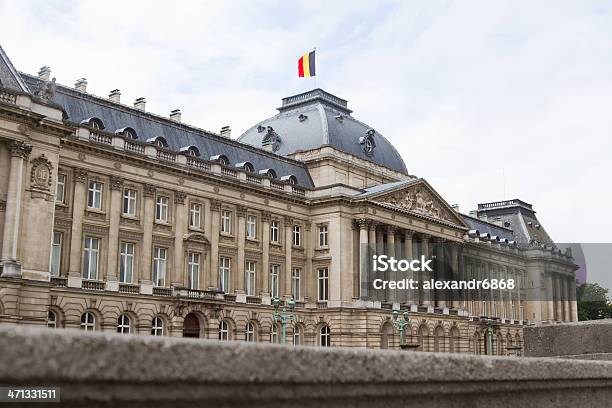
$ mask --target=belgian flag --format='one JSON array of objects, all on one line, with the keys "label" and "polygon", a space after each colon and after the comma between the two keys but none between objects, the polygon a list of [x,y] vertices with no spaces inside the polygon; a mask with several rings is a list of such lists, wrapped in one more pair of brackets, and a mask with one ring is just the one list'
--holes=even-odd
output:
[{"label": "belgian flag", "polygon": [[315,64],[315,51],[311,51],[304,54],[299,58],[298,63],[298,71],[299,77],[312,77],[316,75]]}]

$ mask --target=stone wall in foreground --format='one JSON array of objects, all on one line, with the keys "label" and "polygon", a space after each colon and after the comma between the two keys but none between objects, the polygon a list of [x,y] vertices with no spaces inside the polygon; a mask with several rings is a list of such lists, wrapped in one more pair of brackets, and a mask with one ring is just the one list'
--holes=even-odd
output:
[{"label": "stone wall in foreground", "polygon": [[226,342],[104,333],[86,333],[75,330],[55,330],[23,326],[1,325],[0,330],[0,386],[52,385],[61,387],[62,406],[114,407],[172,407],[195,406],[226,407],[475,407],[552,407],[607,406],[612,399],[612,362],[493,357],[360,349],[299,347],[237,342]]},{"label": "stone wall in foreground", "polygon": [[578,359],[601,360],[612,360],[612,319],[606,319],[553,325],[529,326],[524,327],[524,351],[526,357],[558,357]]}]

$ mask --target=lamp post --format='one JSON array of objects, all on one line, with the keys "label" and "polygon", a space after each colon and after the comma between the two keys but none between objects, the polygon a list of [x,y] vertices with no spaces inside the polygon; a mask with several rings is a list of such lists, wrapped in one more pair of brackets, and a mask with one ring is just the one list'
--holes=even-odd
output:
[{"label": "lamp post", "polygon": [[274,308],[274,312],[273,316],[275,325],[280,321],[281,327],[281,344],[286,344],[286,326],[288,322],[295,323],[295,317],[294,313],[295,309],[295,301],[292,296],[288,301],[289,309],[288,313],[284,304],[282,309],[279,313],[280,305],[280,300],[277,296],[273,300]]},{"label": "lamp post", "polygon": [[489,355],[493,355],[493,329],[491,321],[488,321],[487,332],[487,345],[488,351],[487,349]]},{"label": "lamp post", "polygon": [[400,348],[404,349],[408,347],[407,346],[405,340],[405,328],[409,323],[409,318],[408,311],[405,310],[402,315],[403,318],[400,321],[398,318],[399,314],[399,310],[393,310],[392,314],[393,318],[392,324],[399,330],[400,336]]}]

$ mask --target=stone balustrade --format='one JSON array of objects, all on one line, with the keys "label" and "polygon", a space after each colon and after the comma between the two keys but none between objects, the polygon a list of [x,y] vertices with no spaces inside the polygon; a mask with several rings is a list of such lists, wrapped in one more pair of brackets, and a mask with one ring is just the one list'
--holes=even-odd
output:
[{"label": "stone balustrade", "polygon": [[612,362],[476,356],[382,350],[298,347],[256,343],[207,341],[177,338],[82,332],[76,330],[46,329],[5,325],[0,328],[0,386],[46,385],[60,387],[62,406],[131,407],[136,406],[159,407],[194,406],[237,407],[468,407],[539,407],[608,406],[612,396]]}]

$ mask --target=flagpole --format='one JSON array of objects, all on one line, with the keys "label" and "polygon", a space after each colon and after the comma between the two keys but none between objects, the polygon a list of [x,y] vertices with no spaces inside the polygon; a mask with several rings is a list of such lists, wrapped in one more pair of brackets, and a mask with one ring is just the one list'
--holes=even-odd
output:
[{"label": "flagpole", "polygon": [[[316,90],[317,86],[317,78],[316,71],[315,69],[315,74],[313,78],[314,78],[314,87]],[[315,57],[315,67],[316,65],[316,47],[314,47]]]}]

